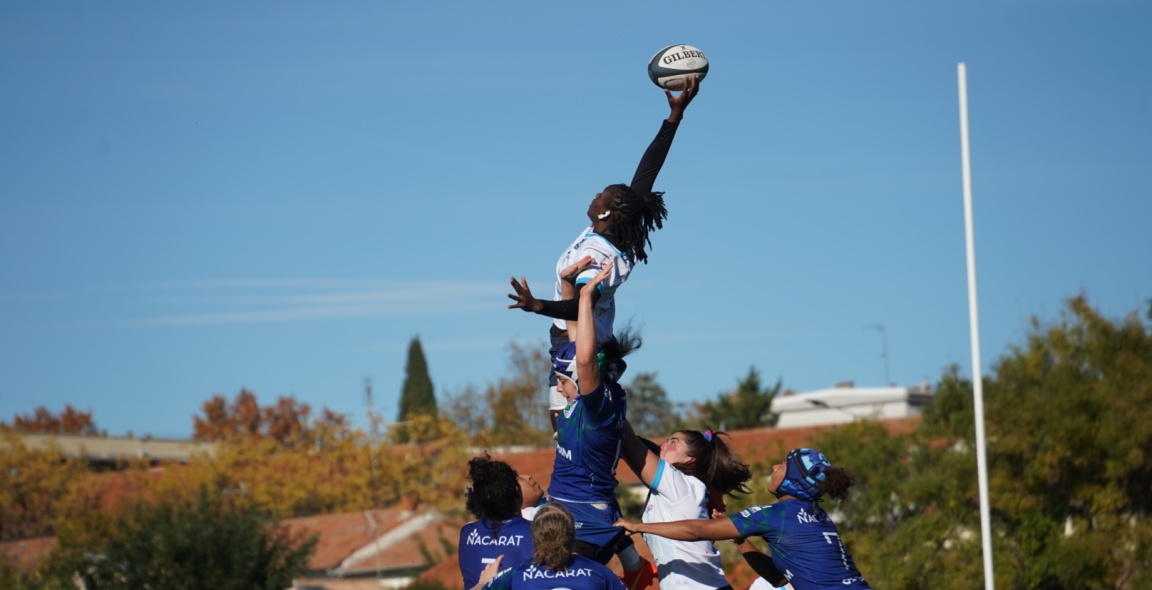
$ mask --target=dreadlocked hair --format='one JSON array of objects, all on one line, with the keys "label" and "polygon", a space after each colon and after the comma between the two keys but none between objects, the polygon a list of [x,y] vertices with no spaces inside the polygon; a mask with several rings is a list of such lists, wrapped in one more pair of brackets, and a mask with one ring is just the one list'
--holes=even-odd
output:
[{"label": "dreadlocked hair", "polygon": [[622,359],[642,347],[643,342],[638,330],[630,322],[616,331],[611,338],[600,344],[600,352],[604,355],[605,369],[612,381],[617,382],[627,368],[627,363]]},{"label": "dreadlocked hair", "polygon": [[711,441],[702,433],[695,430],[680,430],[688,447],[687,454],[694,461],[673,465],[682,472],[698,478],[710,488],[737,499],[737,494],[750,494],[751,490],[745,484],[752,478],[752,473],[748,465],[744,463],[731,450],[721,437],[728,434],[721,431],[711,433]]},{"label": "dreadlocked hair", "polygon": [[638,261],[646,263],[648,257],[644,246],[651,248],[649,233],[657,229],[661,229],[663,221],[668,217],[663,198],[664,192],[649,192],[645,194],[638,193],[625,184],[617,184],[607,187],[615,193],[610,209],[612,213],[609,222],[607,233],[611,236],[613,244],[625,253],[630,262],[634,264]]},{"label": "dreadlocked hair", "polygon": [[822,496],[828,496],[841,501],[846,501],[850,489],[855,483],[855,476],[850,472],[842,468],[834,467],[828,467],[824,469],[825,479],[817,485],[818,489],[822,492]]},{"label": "dreadlocked hair", "polygon": [[516,516],[520,516],[521,492],[519,485],[517,472],[507,463],[494,460],[486,452],[481,456],[472,458],[468,463],[469,469],[468,479],[473,482],[466,492],[466,509],[478,519],[486,521],[493,528],[493,535],[498,535],[501,524]]},{"label": "dreadlocked hair", "polygon": [[534,550],[532,561],[537,565],[541,565],[552,571],[566,570],[571,560],[575,544],[575,524],[573,516],[563,505],[554,502],[545,504],[532,519],[531,533]]}]

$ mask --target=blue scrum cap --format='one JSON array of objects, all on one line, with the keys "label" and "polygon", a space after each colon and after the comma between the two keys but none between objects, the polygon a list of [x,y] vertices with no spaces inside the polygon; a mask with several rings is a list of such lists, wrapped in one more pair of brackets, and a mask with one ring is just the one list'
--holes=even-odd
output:
[{"label": "blue scrum cap", "polygon": [[775,492],[775,496],[791,495],[804,500],[813,501],[819,498],[823,492],[819,489],[818,485],[825,480],[825,470],[832,466],[826,457],[817,450],[806,448],[799,448],[789,452],[785,460],[786,474],[784,479]]},{"label": "blue scrum cap", "polygon": [[552,360],[553,370],[557,375],[575,382],[577,378],[575,361],[576,347],[575,342],[569,342],[560,348],[555,354]]},{"label": "blue scrum cap", "polygon": [[[577,372],[575,362],[576,346],[574,342],[569,342],[558,350],[552,359],[553,371],[559,376],[577,382]],[[617,375],[623,372],[626,365],[621,359],[612,364],[618,369],[612,372],[607,371],[605,358],[603,353],[598,351],[596,356],[599,372],[602,377],[606,376],[614,381]]]}]

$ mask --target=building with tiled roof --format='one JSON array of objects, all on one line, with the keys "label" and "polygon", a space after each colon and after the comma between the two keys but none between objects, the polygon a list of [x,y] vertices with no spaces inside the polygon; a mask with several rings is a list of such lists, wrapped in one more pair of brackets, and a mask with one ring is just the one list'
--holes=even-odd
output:
[{"label": "building with tiled roof", "polygon": [[411,583],[422,572],[454,555],[462,523],[449,521],[439,512],[430,508],[399,507],[358,512],[287,519],[281,523],[293,534],[319,536],[316,550],[308,563],[306,572],[296,582],[296,588],[338,590],[355,590],[363,588],[401,588]]},{"label": "building with tiled roof", "polygon": [[0,542],[0,561],[9,565],[21,571],[32,571],[36,569],[41,561],[55,548],[58,542],[57,537],[39,537],[34,538]]}]

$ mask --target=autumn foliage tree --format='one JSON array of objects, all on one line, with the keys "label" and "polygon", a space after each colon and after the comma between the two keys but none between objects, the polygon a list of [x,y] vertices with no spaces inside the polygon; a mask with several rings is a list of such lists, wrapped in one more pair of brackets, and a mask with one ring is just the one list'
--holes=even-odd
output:
[{"label": "autumn foliage tree", "polygon": [[60,414],[55,414],[42,405],[38,407],[29,415],[15,415],[11,428],[17,432],[33,434],[80,435],[90,436],[99,434],[93,416],[93,411],[81,411],[68,404]]},{"label": "autumn foliage tree", "polygon": [[90,471],[86,462],[65,455],[58,447],[30,448],[13,432],[0,433],[0,541],[47,535],[53,534],[61,520],[80,512],[86,507],[83,491],[83,481]]},{"label": "autumn foliage tree", "polygon": [[284,444],[315,442],[319,430],[338,431],[346,425],[346,417],[325,408],[318,418],[313,418],[311,405],[297,401],[293,396],[281,397],[272,405],[260,407],[256,394],[243,388],[230,403],[223,395],[216,394],[202,405],[202,415],[194,417],[194,438],[201,440],[230,440],[240,438],[256,440],[268,439]]},{"label": "autumn foliage tree", "polygon": [[542,445],[551,440],[552,433],[547,408],[547,376],[552,364],[542,347],[526,347],[512,342],[509,346],[509,376],[486,386],[483,392],[471,387],[448,397],[446,414],[474,444],[484,446],[523,445]]}]

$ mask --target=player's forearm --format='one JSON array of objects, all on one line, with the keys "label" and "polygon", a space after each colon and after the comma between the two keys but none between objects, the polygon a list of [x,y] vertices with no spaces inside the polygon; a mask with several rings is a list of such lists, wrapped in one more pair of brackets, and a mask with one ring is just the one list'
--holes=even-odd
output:
[{"label": "player's forearm", "polygon": [[663,122],[659,131],[643,155],[630,186],[635,191],[642,196],[651,192],[657,177],[662,168],[674,139],[678,126],[679,119],[672,121],[675,113]]},{"label": "player's forearm", "polygon": [[696,541],[708,539],[703,534],[702,524],[709,522],[705,520],[686,520],[662,523],[636,523],[630,529],[635,532],[651,534],[675,540],[686,541]]},{"label": "player's forearm", "polygon": [[574,321],[578,320],[578,299],[565,299],[558,301],[540,301],[541,305],[539,310],[534,313],[552,318],[570,321]]},{"label": "player's forearm", "polygon": [[592,292],[597,289],[583,289],[578,300],[579,304],[575,360],[581,385],[580,390],[581,394],[592,392],[599,383],[599,372],[596,362],[596,339],[595,324],[592,314],[593,307],[592,300]]},{"label": "player's forearm", "polygon": [[[562,299],[558,301],[550,301],[540,300],[540,308],[534,312],[547,317],[569,321],[577,321],[579,312],[579,297],[584,287],[583,283],[575,286],[569,297],[566,290],[562,289]],[[599,301],[600,294],[597,288],[594,293],[592,302],[593,306]]]},{"label": "player's forearm", "polygon": [[643,473],[648,453],[648,449],[641,440],[635,433],[630,423],[626,422],[621,454],[628,466],[641,480],[646,485],[650,485],[650,480],[645,478]]}]

